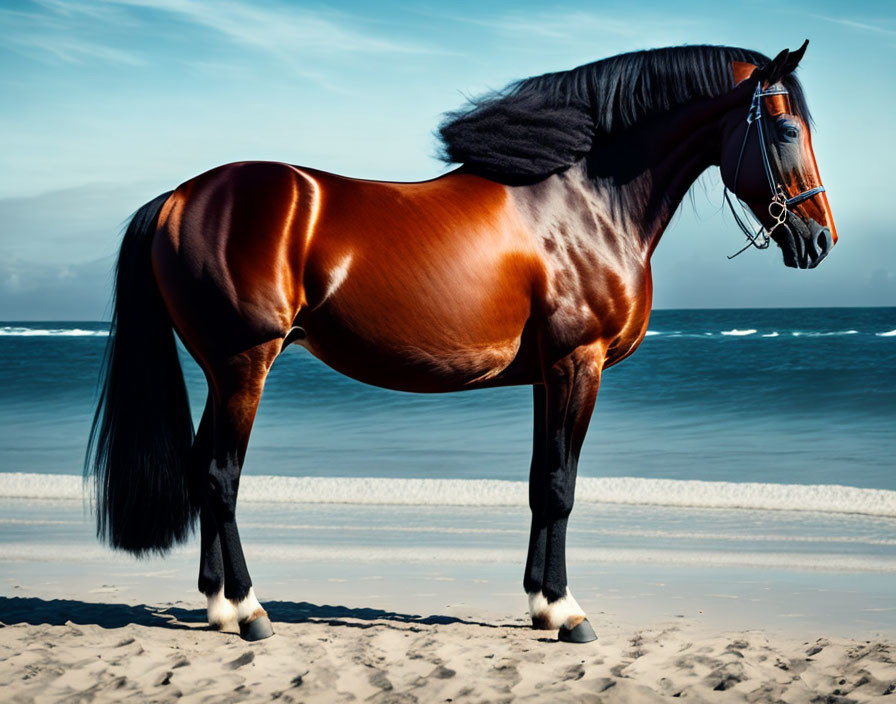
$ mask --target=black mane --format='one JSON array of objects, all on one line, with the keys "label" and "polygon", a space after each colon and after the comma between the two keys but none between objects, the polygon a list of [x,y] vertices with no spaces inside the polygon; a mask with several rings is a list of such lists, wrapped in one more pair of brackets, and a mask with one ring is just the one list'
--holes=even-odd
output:
[{"label": "black mane", "polygon": [[[763,66],[770,59],[759,52],[733,47],[698,45],[666,48],[622,54],[566,71],[552,73],[521,80],[471,101],[467,107],[447,114],[438,131],[444,145],[440,157],[446,162],[463,164],[468,170],[498,179],[539,179],[566,169],[587,155],[595,138],[627,128],[645,118],[662,113],[696,98],[718,96],[735,87],[730,62],[737,61]],[[790,93],[792,109],[809,124],[810,118],[801,85],[791,74],[782,81]]]}]

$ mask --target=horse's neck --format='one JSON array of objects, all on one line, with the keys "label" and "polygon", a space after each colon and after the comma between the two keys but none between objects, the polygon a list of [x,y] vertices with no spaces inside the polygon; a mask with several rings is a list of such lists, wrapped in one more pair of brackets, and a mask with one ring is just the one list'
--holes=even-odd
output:
[{"label": "horse's neck", "polygon": [[533,236],[542,243],[549,259],[558,259],[558,268],[562,269],[572,265],[566,259],[575,254],[573,258],[579,262],[589,261],[594,266],[601,266],[609,260],[619,268],[636,268],[644,261],[644,247],[639,237],[632,232],[639,227],[629,216],[628,209],[614,197],[615,194],[596,187],[584,164],[579,163],[536,184],[511,188],[510,192],[518,209],[525,219]]},{"label": "horse's neck", "polygon": [[533,235],[543,243],[546,259],[552,262],[557,271],[575,268],[581,278],[592,280],[600,277],[602,272],[611,271],[632,291],[649,292],[650,257],[686,193],[704,170],[720,161],[724,118],[743,103],[745,113],[749,100],[749,84],[723,96],[695,101],[664,117],[601,140],[586,159],[563,172],[533,185],[511,188],[516,205],[528,223]]},{"label": "horse's neck", "polygon": [[563,238],[567,246],[582,251],[591,250],[589,257],[597,266],[609,259],[628,269],[646,267],[651,254],[681,201],[693,183],[704,170],[718,160],[719,146],[714,125],[693,125],[684,131],[677,121],[655,126],[655,131],[637,130],[600,146],[589,159],[537,184],[513,189],[518,204],[526,213],[534,233],[544,240]]},{"label": "horse's neck", "polygon": [[633,128],[622,134],[598,144],[585,162],[589,179],[593,185],[595,199],[615,204],[618,222],[623,228],[617,228],[617,236],[624,238],[637,238],[647,262],[684,197],[701,173],[711,166],[719,163],[721,146],[721,119],[740,99],[742,90],[721,97],[700,100],[681,108],[670,115]]},{"label": "horse's neck", "polygon": [[678,138],[672,137],[667,143],[667,149],[659,151],[655,161],[648,170],[651,175],[652,189],[650,203],[644,215],[645,229],[643,234],[648,245],[648,256],[652,255],[661,237],[683,199],[694,183],[705,170],[720,161],[721,139],[716,117],[712,121],[694,124]]}]

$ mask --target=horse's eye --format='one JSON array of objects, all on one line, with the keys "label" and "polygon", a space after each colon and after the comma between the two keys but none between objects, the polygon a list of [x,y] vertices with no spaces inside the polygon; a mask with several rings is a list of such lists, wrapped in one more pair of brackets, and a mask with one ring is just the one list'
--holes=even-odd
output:
[{"label": "horse's eye", "polygon": [[786,122],[779,126],[780,133],[783,138],[790,140],[797,140],[799,137],[799,129],[794,123]]}]

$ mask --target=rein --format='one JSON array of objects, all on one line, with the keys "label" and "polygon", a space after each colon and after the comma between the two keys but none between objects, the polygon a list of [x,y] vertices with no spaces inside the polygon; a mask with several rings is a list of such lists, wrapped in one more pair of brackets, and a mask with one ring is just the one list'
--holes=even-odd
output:
[{"label": "rein", "polygon": [[739,200],[745,218],[737,214],[726,186],[724,190],[724,198],[736,222],[749,241],[744,247],[727,258],[730,260],[752,247],[763,250],[769,246],[772,232],[780,226],[790,229],[786,222],[791,207],[825,191],[824,186],[814,187],[789,198],[782,187],[775,179],[768,153],[765,131],[763,125],[763,98],[776,95],[788,95],[787,89],[778,84],[763,91],[761,81],[754,92],[747,118],[747,124],[736,167],[733,188],[736,192],[742,162],[752,125],[756,125],[764,170],[772,197],[768,207],[769,214],[775,222],[769,230],[760,223],[758,228],[754,233],[744,221],[748,216],[743,202]]}]

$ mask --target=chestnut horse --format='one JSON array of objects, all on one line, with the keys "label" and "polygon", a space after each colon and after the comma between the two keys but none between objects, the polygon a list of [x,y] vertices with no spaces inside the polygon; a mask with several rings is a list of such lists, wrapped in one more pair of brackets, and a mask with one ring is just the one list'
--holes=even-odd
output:
[{"label": "chestnut horse", "polygon": [[[813,267],[829,252],[837,236],[812,153],[807,106],[794,72],[806,46],[770,60],[757,52],[728,47],[688,46],[625,54],[567,71],[520,81],[449,116],[440,128],[445,159],[462,167],[433,180],[415,183],[365,181],[282,163],[246,162],[224,165],[194,178],[138,209],[124,235],[117,269],[116,300],[103,389],[88,449],[88,471],[96,476],[99,536],[115,547],[139,554],[164,550],[188,537],[197,515],[201,526],[200,590],[207,596],[209,624],[252,640],[270,636],[272,627],[252,588],[235,518],[240,472],[267,373],[281,351],[294,342],[341,373],[369,384],[402,391],[437,392],[526,384],[534,388],[534,446],[530,471],[531,532],[524,578],[534,628],[559,629],[560,639],[584,643],[596,636],[567,586],[565,543],[579,457],[603,371],[633,353],[646,333],[652,294],[650,257],[690,185],[707,167],[719,165],[725,185],[751,209],[762,226],[748,244],[778,243],[789,266]],[[175,331],[207,376],[209,396],[195,437],[175,343]]]}]

